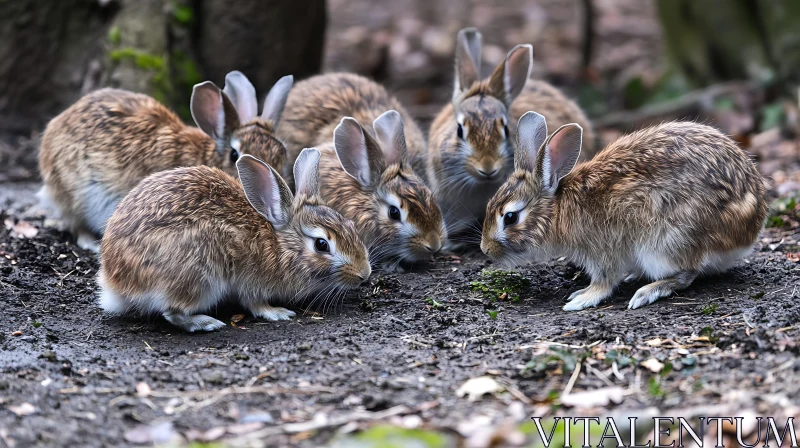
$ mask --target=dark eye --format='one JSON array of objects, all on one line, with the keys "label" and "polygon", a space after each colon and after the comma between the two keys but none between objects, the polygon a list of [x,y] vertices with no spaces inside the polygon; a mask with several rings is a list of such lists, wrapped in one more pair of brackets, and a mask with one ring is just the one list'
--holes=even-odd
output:
[{"label": "dark eye", "polygon": [[504,135],[507,140],[509,137],[509,130],[507,125],[504,125]]},{"label": "dark eye", "polygon": [[231,149],[230,158],[231,162],[234,163],[238,160],[239,156],[239,152],[235,149]]},{"label": "dark eye", "polygon": [[463,128],[461,124],[458,124],[457,130],[457,134],[458,138],[463,140],[464,136],[463,132]]},{"label": "dark eye", "polygon": [[317,238],[315,241],[314,246],[316,251],[322,253],[329,253],[330,251],[329,243],[324,239],[322,238]]},{"label": "dark eye", "polygon": [[506,212],[503,218],[503,221],[504,227],[507,227],[515,225],[518,221],[519,217],[519,213],[517,212]]},{"label": "dark eye", "polygon": [[401,215],[400,211],[397,207],[393,205],[389,207],[388,214],[390,218],[391,219],[397,221],[401,221]]}]

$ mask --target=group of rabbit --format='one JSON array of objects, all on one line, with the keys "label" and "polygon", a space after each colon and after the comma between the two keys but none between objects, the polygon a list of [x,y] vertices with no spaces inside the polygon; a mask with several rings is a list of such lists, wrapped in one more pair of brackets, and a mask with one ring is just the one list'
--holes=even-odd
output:
[{"label": "group of rabbit", "polygon": [[510,264],[564,257],[587,271],[591,285],[572,294],[564,310],[582,310],[609,298],[619,282],[645,277],[653,281],[637,290],[628,308],[638,308],[689,286],[698,275],[724,271],[752,250],[767,213],[763,181],[749,157],[730,139],[712,127],[690,122],[670,122],[625,135],[596,153],[590,123],[579,107],[548,83],[529,79],[533,61],[531,45],[517,45],[485,80],[481,75],[481,34],[471,27],[457,33],[454,96],[432,123],[428,140],[401,104],[381,86],[361,76],[345,73],[322,74],[294,84],[291,75],[280,79],[267,94],[260,116],[255,89],[240,71],[228,73],[223,90],[209,80],[194,87],[190,107],[197,128],[186,126],[175,114],[150,97],[117,89],[101,89],[85,96],[50,122],[41,141],[40,168],[45,183],[40,196],[58,210],[82,246],[100,251],[99,304],[108,313],[158,314],[185,331],[212,331],[225,324],[203,313],[230,296],[257,317],[272,320],[290,319],[295,312],[276,306],[304,296],[334,294],[362,283],[371,275],[371,263],[415,262],[426,259],[483,225],[480,248],[491,258]]}]

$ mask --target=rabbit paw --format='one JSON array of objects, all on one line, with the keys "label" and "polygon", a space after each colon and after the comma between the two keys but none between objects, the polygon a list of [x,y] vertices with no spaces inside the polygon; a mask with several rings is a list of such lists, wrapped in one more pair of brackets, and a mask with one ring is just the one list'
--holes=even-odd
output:
[{"label": "rabbit paw", "polygon": [[100,244],[97,238],[93,235],[89,233],[82,232],[78,234],[76,244],[80,247],[85,250],[92,251],[96,253],[100,253]]},{"label": "rabbit paw", "polygon": [[281,307],[273,307],[268,305],[264,305],[256,309],[252,309],[251,311],[253,315],[259,318],[272,321],[289,320],[297,314],[295,312]]},{"label": "rabbit paw", "polygon": [[613,288],[604,287],[604,286],[591,285],[584,289],[577,291],[570,296],[569,301],[562,309],[566,311],[579,311],[591,307],[595,307],[605,299],[611,295]]},{"label": "rabbit paw", "polygon": [[675,276],[648,284],[638,289],[629,303],[628,309],[636,309],[651,304],[661,298],[670,296],[676,292],[686,288],[690,285],[697,276],[698,272],[690,270],[678,272]]},{"label": "rabbit paw", "polygon": [[164,318],[172,324],[188,332],[194,332],[199,331],[208,332],[217,330],[225,326],[225,323],[206,315],[190,315],[174,313],[164,313]]}]

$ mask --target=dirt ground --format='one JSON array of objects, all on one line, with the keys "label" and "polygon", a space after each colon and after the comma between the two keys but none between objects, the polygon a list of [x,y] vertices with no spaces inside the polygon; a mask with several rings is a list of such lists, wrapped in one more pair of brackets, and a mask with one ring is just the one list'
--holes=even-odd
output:
[{"label": "dirt ground", "polygon": [[[228,446],[322,445],[372,446],[352,434],[379,421],[404,427],[436,429],[443,445],[416,444],[420,446],[487,446],[491,436],[509,446],[534,437],[523,423],[533,415],[698,415],[799,414],[797,398],[800,387],[800,326],[800,265],[797,261],[799,228],[764,232],[758,252],[725,275],[699,280],[686,292],[634,311],[625,308],[637,285],[627,285],[599,308],[570,314],[561,310],[566,296],[588,282],[576,269],[561,263],[519,269],[531,283],[513,282],[505,301],[482,295],[470,283],[489,279],[480,272],[493,267],[481,255],[440,256],[425,271],[379,275],[334,306],[306,310],[291,322],[261,322],[234,308],[217,310],[216,317],[232,323],[217,333],[185,335],[158,319],[147,321],[104,316],[95,303],[97,258],[71,243],[69,235],[48,227],[35,204],[36,183],[6,184],[0,191],[0,207],[8,230],[0,233],[0,440],[0,446],[113,446],[222,440]],[[467,379],[488,376],[496,391],[475,402],[456,394]],[[598,389],[607,397],[596,403],[578,393]],[[510,300],[517,291],[520,301]]]}]

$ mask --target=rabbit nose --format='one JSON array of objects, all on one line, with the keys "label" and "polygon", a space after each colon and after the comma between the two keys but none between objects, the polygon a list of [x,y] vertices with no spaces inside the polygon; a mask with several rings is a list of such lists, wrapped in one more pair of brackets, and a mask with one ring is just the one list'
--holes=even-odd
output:
[{"label": "rabbit nose", "polygon": [[361,281],[365,281],[366,280],[370,277],[371,273],[371,268],[368,267],[360,272],[359,271],[358,277]]},{"label": "rabbit nose", "polygon": [[424,241],[423,246],[428,252],[433,253],[438,253],[442,246],[442,243],[438,235],[432,232],[427,235]]},{"label": "rabbit nose", "polygon": [[481,175],[487,178],[492,178],[498,171],[498,169],[477,169],[477,172]]}]

